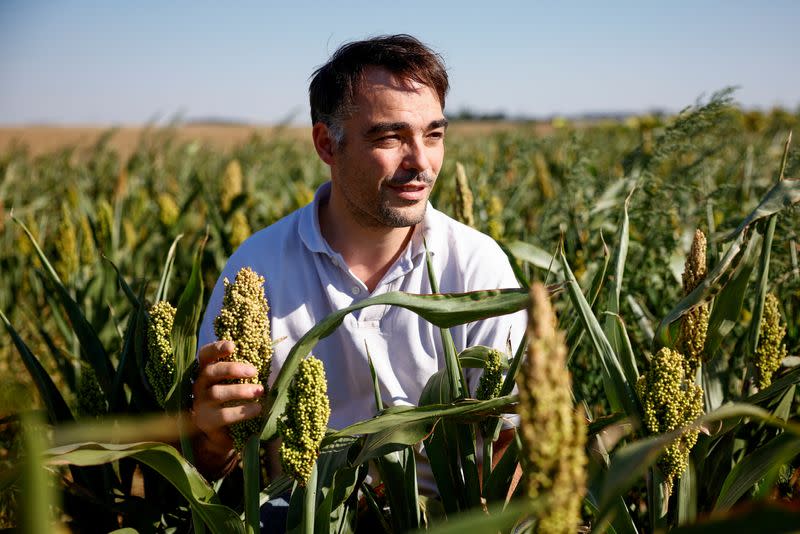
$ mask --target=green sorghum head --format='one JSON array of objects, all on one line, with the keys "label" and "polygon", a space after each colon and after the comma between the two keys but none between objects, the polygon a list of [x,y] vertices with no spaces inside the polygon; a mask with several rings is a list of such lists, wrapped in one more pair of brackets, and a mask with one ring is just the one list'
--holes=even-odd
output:
[{"label": "green sorghum head", "polygon": [[702,361],[710,314],[709,309],[707,304],[701,304],[687,312],[681,319],[680,345],[683,356],[683,364],[686,375],[689,380],[694,380],[698,367]]},{"label": "green sorghum head", "polygon": [[78,411],[80,415],[88,417],[98,417],[104,415],[107,411],[107,403],[96,374],[94,370],[89,364],[81,365],[81,373],[78,382],[77,394],[78,406]]},{"label": "green sorghum head", "polygon": [[230,243],[235,250],[240,245],[251,235],[252,231],[246,216],[242,210],[237,210],[232,215],[230,219]]},{"label": "green sorghum head", "polygon": [[124,237],[125,246],[129,249],[134,249],[138,245],[139,241],[139,233],[136,228],[133,222],[129,219],[122,220],[122,229]]},{"label": "green sorghum head", "polygon": [[319,452],[320,443],[325,434],[330,413],[330,408],[327,393],[327,385],[323,363],[312,355],[301,362],[288,391],[288,399],[285,412],[279,423],[279,430],[282,437],[282,442],[279,453],[284,472],[303,485],[308,479]]},{"label": "green sorghum head", "polygon": [[487,209],[488,223],[488,232],[491,237],[496,240],[501,240],[504,234],[505,228],[502,218],[502,215],[504,207],[503,203],[499,196],[493,194],[490,199]]},{"label": "green sorghum head", "polygon": [[[681,330],[679,346],[684,360],[684,368],[688,379],[692,381],[702,360],[708,325],[709,313],[708,303],[701,303],[686,313],[681,320]],[[695,233],[691,248],[685,263],[685,268],[682,276],[684,296],[690,294],[705,278],[707,273],[706,260],[707,241],[705,236],[701,230],[697,229]]]},{"label": "green sorghum head", "polygon": [[586,485],[586,464],[585,445],[587,432],[585,419],[573,405],[571,391],[571,379],[566,366],[567,351],[562,333],[556,330],[555,316],[546,289],[538,283],[531,287],[531,305],[528,330],[529,347],[527,357],[518,376],[520,429],[524,448],[523,459],[529,497],[540,501],[542,513],[538,517],[535,530],[540,533],[575,533],[580,522],[582,501]]},{"label": "green sorghum head", "polygon": [[[649,434],[660,434],[675,430],[692,422],[703,413],[703,393],[701,388],[686,378],[683,357],[679,352],[663,347],[652,359],[648,370],[639,379],[635,386],[642,405],[644,416],[643,422]],[[698,430],[690,430],[684,433],[671,444],[660,457],[658,462],[670,492],[676,477],[680,477],[687,465],[689,454],[697,439]]]},{"label": "green sorghum head", "polygon": [[114,224],[114,207],[104,198],[98,202],[96,211],[97,225],[97,240],[99,248],[104,251],[107,247],[110,249],[112,242],[112,236]]},{"label": "green sorghum head", "polygon": [[220,202],[223,213],[227,213],[230,210],[233,199],[242,193],[243,189],[243,175],[241,166],[238,160],[234,159],[227,164],[225,171],[222,184]]},{"label": "green sorghum head", "polygon": [[479,382],[476,393],[476,398],[480,400],[485,400],[495,398],[500,392],[502,384],[502,353],[495,349],[488,351],[484,369]]},{"label": "green sorghum head", "polygon": [[[264,278],[248,267],[244,267],[237,273],[234,283],[224,278],[224,293],[222,307],[214,322],[214,328],[217,339],[233,341],[235,348],[233,354],[229,357],[229,361],[246,362],[255,366],[259,374],[255,378],[238,381],[242,383],[261,383],[266,387],[268,382],[272,352],[268,314],[269,308],[263,289]],[[264,421],[265,413],[258,417],[232,425],[230,431],[236,450],[241,450],[250,436],[261,429]]]},{"label": "green sorghum head", "polygon": [[176,310],[168,301],[159,301],[152,306],[149,311],[149,319],[147,325],[147,334],[148,356],[145,366],[145,373],[152,391],[159,405],[164,408],[167,395],[175,379],[176,368],[173,349],[171,342],[171,336]]},{"label": "green sorghum head", "polygon": [[56,235],[55,246],[57,256],[56,261],[54,266],[60,278],[64,283],[68,283],[72,278],[79,266],[78,245],[75,227],[72,221],[72,215],[70,210],[66,203],[62,205],[61,223],[58,227]]},{"label": "green sorghum head", "polygon": [[771,384],[773,374],[777,371],[787,354],[787,349],[782,342],[787,330],[781,321],[778,298],[772,293],[767,293],[765,300],[763,314],[759,331],[759,338],[754,360],[757,373],[757,384],[760,389],[766,388]]},{"label": "green sorghum head", "polygon": [[551,174],[546,160],[542,152],[537,152],[534,156],[534,167],[536,175],[536,180],[539,186],[543,199],[550,199],[554,197],[554,188],[552,184]]},{"label": "green sorghum head", "polygon": [[172,194],[167,192],[163,192],[158,195],[157,200],[159,215],[159,220],[165,227],[172,227],[177,221],[180,214],[180,210]]},{"label": "green sorghum head", "polygon": [[94,262],[95,258],[95,246],[93,234],[88,216],[84,215],[80,220],[81,235],[80,252],[80,259],[83,265],[88,265]]},{"label": "green sorghum head", "polygon": [[463,166],[460,162],[456,162],[456,192],[455,219],[469,226],[474,226],[474,217],[473,210],[474,198]]},{"label": "green sorghum head", "polygon": [[685,263],[685,268],[682,277],[684,295],[688,295],[692,291],[705,279],[707,273],[706,260],[707,241],[703,232],[699,229],[697,229],[694,236],[690,250]]}]

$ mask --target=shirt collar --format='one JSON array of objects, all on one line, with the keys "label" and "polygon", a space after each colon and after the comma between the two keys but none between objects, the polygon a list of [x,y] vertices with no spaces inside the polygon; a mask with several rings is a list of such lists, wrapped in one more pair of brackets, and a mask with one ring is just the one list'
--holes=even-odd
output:
[{"label": "shirt collar", "polygon": [[307,248],[312,252],[324,253],[332,257],[334,253],[322,235],[319,220],[319,206],[329,198],[331,187],[331,182],[326,182],[319,187],[314,196],[312,203],[304,207],[300,215],[299,226],[298,230],[301,239]]},{"label": "shirt collar", "polygon": [[[328,200],[331,190],[331,181],[322,184],[317,190],[311,203],[303,208],[300,215],[298,231],[300,238],[308,249],[312,252],[323,253],[331,257],[338,256],[329,245],[322,235],[319,218],[319,206]],[[437,219],[441,214],[428,202],[424,220],[415,226],[409,245],[404,255],[409,259],[413,260],[424,253],[426,247],[434,255],[440,244],[436,239],[436,234],[433,230]]]}]

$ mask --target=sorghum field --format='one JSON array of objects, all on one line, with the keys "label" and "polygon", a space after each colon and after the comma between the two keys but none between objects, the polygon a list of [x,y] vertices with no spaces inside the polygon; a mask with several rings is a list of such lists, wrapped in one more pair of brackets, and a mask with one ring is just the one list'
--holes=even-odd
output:
[{"label": "sorghum field", "polygon": [[[673,116],[644,116],[617,123],[572,124],[555,120],[546,133],[532,124],[472,133],[457,123],[449,133],[446,162],[432,197],[433,205],[499,240],[513,260],[522,289],[447,296],[386,295],[363,302],[409,307],[441,328],[447,368],[432,379],[417,407],[387,407],[376,389],[376,417],[345,429],[325,429],[324,367],[311,356],[315,342],[335,329],[348,309],[323,320],[298,343],[268,392],[262,418],[233,431],[242,450],[241,467],[222,481],[206,481],[191,465],[190,437],[181,434],[199,317],[225,259],[250,234],[309,202],[327,172],[309,144],[277,131],[222,149],[178,138],[171,129],[149,131],[124,155],[113,147],[113,130],[90,146],[34,155],[18,144],[0,154],[0,374],[0,526],[32,532],[258,532],[258,503],[291,489],[288,528],[294,532],[463,532],[791,532],[800,526],[800,305],[800,152],[789,133],[800,125],[800,114],[777,110],[768,113],[740,111],[723,91]],[[528,341],[522,347],[469,348],[457,355],[446,327],[523,309],[529,310]],[[262,326],[257,340],[246,339],[252,359],[269,359],[271,345],[260,279],[245,272],[228,288],[242,296],[231,315]],[[495,466],[490,460],[502,413],[519,413],[519,435]],[[286,475],[269,481],[262,467],[262,444],[281,435]],[[414,450],[425,447],[441,498],[418,495]],[[466,390],[462,367],[484,368],[478,392]],[[381,475],[381,487],[365,482],[370,462]],[[524,475],[514,491],[513,475],[518,463]],[[220,330],[236,332],[236,324],[220,321]]]}]

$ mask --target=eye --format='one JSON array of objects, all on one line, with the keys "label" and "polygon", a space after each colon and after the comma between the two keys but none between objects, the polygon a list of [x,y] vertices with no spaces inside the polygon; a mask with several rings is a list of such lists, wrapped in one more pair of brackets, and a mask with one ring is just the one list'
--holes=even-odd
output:
[{"label": "eye", "polygon": [[436,131],[430,132],[428,135],[429,138],[438,140],[439,139],[443,139],[445,135],[444,131],[438,130]]},{"label": "eye", "polygon": [[392,146],[400,141],[400,137],[399,134],[387,134],[376,139],[374,142],[377,146]]}]

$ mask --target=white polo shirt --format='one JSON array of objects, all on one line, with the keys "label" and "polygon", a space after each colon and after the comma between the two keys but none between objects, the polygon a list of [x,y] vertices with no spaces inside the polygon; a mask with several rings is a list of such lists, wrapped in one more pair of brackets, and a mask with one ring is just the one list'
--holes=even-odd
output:
[{"label": "white polo shirt", "polygon": [[[198,347],[216,340],[212,323],[221,308],[224,277],[232,281],[240,268],[247,266],[264,276],[273,339],[287,338],[275,346],[270,378],[273,382],[293,345],[318,322],[334,311],[351,305],[371,296],[397,291],[420,294],[432,293],[426,268],[423,239],[432,255],[432,264],[442,293],[515,287],[519,286],[505,255],[493,239],[452,219],[428,205],[423,222],[417,225],[406,249],[386,273],[372,293],[348,268],[341,255],[330,248],[320,232],[318,205],[331,194],[329,181],[318,189],[313,202],[251,236],[232,255],[216,283],[202,322]],[[329,427],[339,429],[374,416],[376,412],[372,383],[366,349],[374,362],[384,406],[415,405],[430,375],[445,367],[441,338],[438,328],[404,308],[382,305],[368,307],[349,315],[333,334],[318,343],[311,353],[324,363],[331,409]],[[519,344],[526,327],[526,313],[522,312],[450,328],[458,352],[469,346],[487,345],[504,351],[509,334],[514,348]],[[429,493],[436,490],[425,459],[417,467],[421,492]],[[470,387],[474,394],[478,373],[470,373]]]}]

